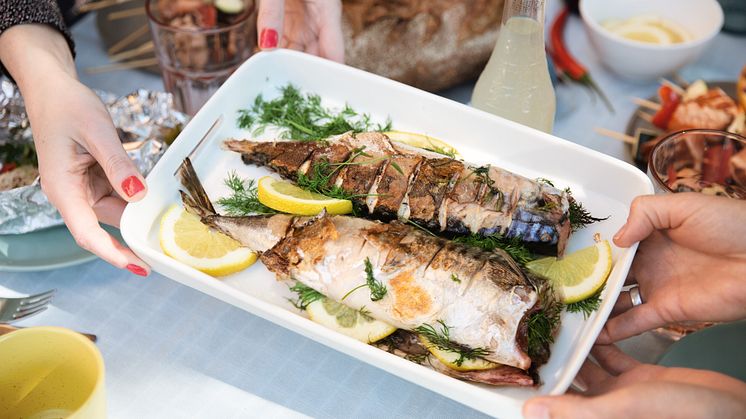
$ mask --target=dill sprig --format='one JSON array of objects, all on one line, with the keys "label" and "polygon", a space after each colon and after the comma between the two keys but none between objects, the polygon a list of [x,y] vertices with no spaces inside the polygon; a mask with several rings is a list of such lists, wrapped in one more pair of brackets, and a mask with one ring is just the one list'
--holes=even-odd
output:
[{"label": "dill sprig", "polygon": [[370,291],[370,297],[371,301],[378,301],[384,298],[387,293],[387,288],[382,282],[375,279],[373,272],[372,262],[366,256],[365,263],[366,283],[356,287],[349,291],[340,301],[344,301],[350,294],[359,289],[364,287],[368,287]]},{"label": "dill sprig", "polygon": [[414,227],[422,231],[428,235],[436,237],[436,234],[431,231],[427,228],[411,220],[406,218],[401,217],[397,219],[403,223],[412,225]]},{"label": "dill sprig", "polygon": [[604,285],[595,293],[591,296],[583,300],[573,303],[571,303],[566,306],[566,310],[571,313],[582,312],[586,320],[594,311],[596,311],[600,307],[601,301],[601,294],[606,286],[605,282]]},{"label": "dill sprig", "polygon": [[352,161],[360,156],[368,157],[372,157],[364,151],[365,147],[363,146],[352,151],[350,155],[345,161],[338,163],[331,163],[327,160],[323,159],[313,164],[308,174],[298,171],[296,184],[301,188],[305,190],[338,199],[346,199],[348,200],[359,196],[349,193],[339,186],[331,184],[331,181],[334,175],[343,167],[353,165],[371,164],[382,159],[374,159],[358,162]]},{"label": "dill sprig", "polygon": [[346,104],[341,110],[334,110],[323,106],[319,95],[309,93],[304,94],[295,86],[289,84],[280,88],[281,96],[269,101],[265,100],[262,95],[258,95],[250,109],[242,109],[238,111],[237,124],[239,128],[252,129],[254,135],[261,135],[267,127],[272,126],[282,129],[279,137],[305,141],[313,141],[348,132],[387,131],[391,129],[391,121],[387,120],[386,124],[373,124],[368,114],[360,114]]},{"label": "dill sprig", "polygon": [[559,299],[556,298],[554,291],[550,283],[539,279],[533,278],[536,285],[540,306],[538,310],[531,313],[527,320],[528,344],[528,354],[535,363],[540,364],[546,361],[549,357],[549,347],[554,341],[554,336],[556,331],[560,324],[562,311],[564,306]]},{"label": "dill sprig", "polygon": [[609,216],[598,218],[592,216],[583,206],[583,205],[572,197],[568,187],[566,190],[569,196],[569,215],[572,231],[574,232],[585,227],[590,224],[600,221],[608,220]]},{"label": "dill sprig", "polygon": [[455,362],[456,365],[461,366],[465,360],[472,360],[491,354],[486,348],[473,348],[453,342],[450,338],[450,328],[441,320],[436,321],[441,325],[440,330],[426,323],[421,325],[414,329],[414,331],[425,337],[432,345],[441,350],[458,354],[459,358]]},{"label": "dill sprig", "polygon": [[535,259],[532,253],[520,239],[519,237],[507,238],[498,234],[483,236],[476,234],[471,234],[466,236],[461,236],[454,238],[455,242],[466,244],[470,246],[477,247],[487,251],[493,251],[498,248],[506,252],[522,267],[527,263]]},{"label": "dill sprig", "polygon": [[451,279],[452,281],[457,283],[461,283],[461,281],[457,274],[453,273],[451,275]]},{"label": "dill sprig", "polygon": [[312,302],[326,298],[325,296],[312,288],[305,285],[297,281],[294,285],[289,288],[292,291],[298,294],[298,300],[289,300],[294,306],[300,310],[305,310]]},{"label": "dill sprig", "polygon": [[226,185],[233,191],[230,196],[222,198],[217,201],[220,206],[225,210],[227,214],[235,216],[240,216],[252,214],[275,214],[278,212],[266,206],[259,201],[257,194],[257,188],[255,180],[251,179],[242,179],[232,170],[224,181]]}]

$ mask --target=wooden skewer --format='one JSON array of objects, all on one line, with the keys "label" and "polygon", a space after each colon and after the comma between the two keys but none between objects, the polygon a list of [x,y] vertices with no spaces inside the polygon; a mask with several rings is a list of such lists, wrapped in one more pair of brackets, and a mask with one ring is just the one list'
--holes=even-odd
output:
[{"label": "wooden skewer", "polygon": [[662,85],[663,84],[668,86],[672,89],[677,93],[682,96],[685,94],[685,90],[681,87],[673,82],[668,80],[664,78],[663,77],[660,81]]},{"label": "wooden skewer", "polygon": [[636,145],[637,141],[635,137],[627,135],[623,133],[614,131],[599,127],[594,128],[594,130],[597,133],[604,136],[624,142],[632,145]]},{"label": "wooden skewer", "polygon": [[653,117],[652,115],[645,112],[639,111],[638,110],[637,114],[640,118],[650,123],[653,123]]},{"label": "wooden skewer", "polygon": [[145,7],[135,7],[135,8],[124,10],[113,12],[107,15],[107,19],[110,21],[128,18],[145,14]]},{"label": "wooden skewer", "polygon": [[87,68],[86,71],[89,74],[96,74],[114,71],[139,68],[146,67],[159,64],[157,58],[147,58],[145,59],[135,60],[131,61],[94,67]]},{"label": "wooden skewer", "polygon": [[632,102],[639,106],[652,110],[656,111],[656,112],[661,109],[661,105],[658,103],[645,99],[641,98],[633,97]]},{"label": "wooden skewer", "polygon": [[673,80],[677,83],[683,88],[687,89],[690,85],[690,83],[683,78],[679,73],[674,73],[673,76]]},{"label": "wooden skewer", "polygon": [[140,27],[132,32],[128,35],[123,38],[110,47],[107,52],[110,54],[114,54],[120,51],[129,45],[137,39],[146,34],[148,30],[148,25],[146,24]]},{"label": "wooden skewer", "polygon": [[153,41],[148,41],[135,48],[112,55],[109,57],[111,61],[122,61],[131,58],[139,56],[154,50],[154,45]]},{"label": "wooden skewer", "polygon": [[98,10],[116,5],[125,3],[134,0],[99,0],[101,1],[91,2],[81,5],[78,9],[80,13]]}]

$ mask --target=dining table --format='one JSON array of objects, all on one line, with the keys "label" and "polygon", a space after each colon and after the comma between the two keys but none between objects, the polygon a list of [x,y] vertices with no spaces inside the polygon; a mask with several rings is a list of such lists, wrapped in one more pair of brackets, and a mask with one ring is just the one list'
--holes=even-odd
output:
[{"label": "dining table", "polygon": [[[58,290],[49,309],[16,325],[26,327],[40,325],[60,326],[98,335],[97,344],[105,360],[107,401],[109,418],[371,417],[470,418],[484,417],[482,413],[346,355],[154,272],[147,277],[141,277],[97,259],[73,266],[34,272],[0,272],[0,296]],[[659,81],[630,82],[603,67],[590,45],[580,18],[571,18],[565,31],[569,49],[588,69],[615,107],[613,113],[579,85],[557,85],[557,111],[553,135],[631,163],[629,145],[593,132],[596,126],[622,132],[637,108],[631,97],[649,98],[656,90]],[[138,89],[163,90],[162,78],[157,73],[135,70],[90,74],[85,69],[109,63],[105,47],[95,26],[95,14],[88,14],[72,27],[80,80],[89,87],[123,95]],[[682,69],[678,75],[685,80],[734,80],[746,62],[746,38],[721,32],[698,60]],[[643,362],[655,363],[672,342],[656,333],[647,333],[621,342],[621,348]],[[468,104],[473,81],[438,93],[452,100]],[[557,0],[549,3],[548,20],[558,11]],[[69,115],[82,120],[86,115]]]}]

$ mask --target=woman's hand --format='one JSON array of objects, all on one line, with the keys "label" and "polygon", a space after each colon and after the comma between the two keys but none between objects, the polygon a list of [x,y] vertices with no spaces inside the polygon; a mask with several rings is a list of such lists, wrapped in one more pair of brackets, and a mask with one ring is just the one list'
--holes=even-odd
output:
[{"label": "woman's hand", "polygon": [[342,8],[340,0],[260,0],[257,20],[258,42],[260,49],[265,50],[280,47],[294,49],[316,55],[339,62],[344,62],[344,45],[341,24],[341,12]]},{"label": "woman's hand", "polygon": [[11,27],[0,36],[0,59],[17,82],[26,104],[38,157],[42,188],[52,204],[58,209],[78,245],[119,268],[125,268],[138,275],[148,275],[148,266],[130,250],[123,246],[99,226],[98,221],[118,227],[121,215],[127,202],[142,199],[146,192],[145,182],[123,149],[110,117],[103,104],[93,92],[78,82],[73,61],[67,44],[60,33],[45,25],[28,24]]},{"label": "woman's hand", "polygon": [[746,318],[746,202],[722,197],[713,197],[695,193],[679,193],[666,195],[639,197],[633,202],[628,220],[613,239],[619,247],[628,247],[637,242],[641,242],[627,279],[627,284],[638,283],[643,303],[633,308],[628,294],[621,293],[611,317],[596,342],[604,344],[612,343],[673,322],[690,321],[729,321]]},{"label": "woman's hand", "polygon": [[566,418],[596,418],[603,419],[644,417],[663,418],[740,418],[746,410],[746,383],[725,375],[709,371],[683,368],[670,368],[640,363],[622,352],[613,345],[599,345],[593,348],[592,354],[598,365],[587,359],[575,380],[588,388],[583,394],[569,394],[561,396],[533,398],[525,403],[523,413],[527,419]]}]

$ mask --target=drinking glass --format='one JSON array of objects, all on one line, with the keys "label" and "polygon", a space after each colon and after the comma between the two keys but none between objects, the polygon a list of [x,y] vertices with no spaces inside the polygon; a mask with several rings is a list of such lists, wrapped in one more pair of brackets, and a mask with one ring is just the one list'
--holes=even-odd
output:
[{"label": "drinking glass", "polygon": [[243,6],[240,12],[225,18],[226,14],[209,3],[205,3],[199,8],[186,12],[177,8],[179,3],[171,0],[147,0],[145,6],[158,60],[163,76],[165,89],[173,95],[175,105],[179,110],[193,116],[240,64],[250,57],[256,45],[256,19],[254,0],[242,0]]},{"label": "drinking glass", "polygon": [[[656,192],[660,194],[683,192],[696,192],[738,199],[746,199],[746,137],[720,130],[695,129],[672,133],[660,141],[652,150],[648,164],[648,174],[653,182]],[[683,322],[669,325],[655,331],[676,341],[685,335],[715,324],[711,322]]]}]

